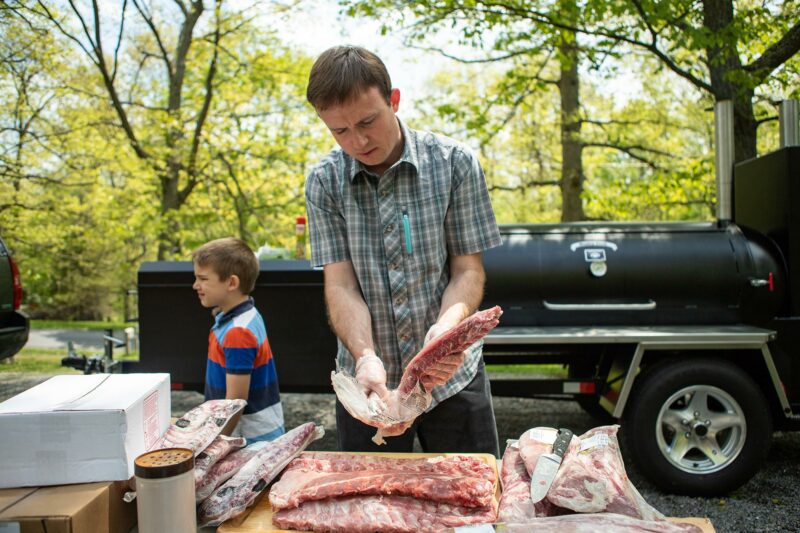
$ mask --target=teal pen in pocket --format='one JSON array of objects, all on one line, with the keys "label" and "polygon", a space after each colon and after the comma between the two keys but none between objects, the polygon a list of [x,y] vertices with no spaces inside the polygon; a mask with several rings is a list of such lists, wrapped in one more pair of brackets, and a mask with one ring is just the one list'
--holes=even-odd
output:
[{"label": "teal pen in pocket", "polygon": [[410,219],[406,208],[404,206],[402,209],[402,216],[404,233],[406,250],[409,255],[413,252],[411,232]]}]

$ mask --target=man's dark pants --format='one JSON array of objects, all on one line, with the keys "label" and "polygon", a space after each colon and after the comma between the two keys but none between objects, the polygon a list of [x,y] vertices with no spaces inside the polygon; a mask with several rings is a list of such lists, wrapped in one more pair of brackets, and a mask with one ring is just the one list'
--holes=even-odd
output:
[{"label": "man's dark pants", "polygon": [[385,438],[387,444],[378,446],[371,440],[377,430],[353,418],[337,399],[336,404],[336,416],[339,447],[340,451],[390,452],[413,452],[414,435],[417,435],[423,450],[432,453],[489,453],[499,458],[499,446],[489,381],[486,375],[484,363],[481,359],[476,376],[462,391],[440,403],[429,412],[423,413],[405,433],[399,436]]}]

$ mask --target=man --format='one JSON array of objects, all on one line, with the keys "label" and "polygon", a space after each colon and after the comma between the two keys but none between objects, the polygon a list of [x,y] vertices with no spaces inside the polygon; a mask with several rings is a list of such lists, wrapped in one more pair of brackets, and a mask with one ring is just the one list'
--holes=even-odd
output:
[{"label": "man", "polygon": [[[401,98],[380,58],[361,47],[345,46],[328,49],[317,59],[310,72],[307,98],[340,146],[313,168],[305,181],[313,265],[324,265],[325,298],[332,327],[338,338],[337,368],[353,374],[369,393],[383,397],[398,384],[404,368],[421,347],[471,314],[481,302],[485,278],[480,252],[501,243],[483,172],[475,156],[464,146],[442,136],[410,130],[396,116]],[[376,430],[351,417],[337,400],[336,413],[340,450],[412,452],[415,434],[426,452],[500,453],[489,385],[482,358],[482,343],[477,343],[464,353],[448,357],[421,380],[434,397],[430,408],[408,429],[379,448],[370,440]]]}]

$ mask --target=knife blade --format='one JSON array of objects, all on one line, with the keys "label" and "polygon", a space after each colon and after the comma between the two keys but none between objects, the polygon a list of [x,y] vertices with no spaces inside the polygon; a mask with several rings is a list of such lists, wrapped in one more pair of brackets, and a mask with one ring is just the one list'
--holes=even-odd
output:
[{"label": "knife blade", "polygon": [[553,444],[552,453],[543,454],[538,458],[531,480],[531,487],[530,491],[532,502],[536,503],[542,500],[546,495],[559,468],[565,453],[573,436],[573,432],[568,429],[561,428],[558,432],[557,436]]}]

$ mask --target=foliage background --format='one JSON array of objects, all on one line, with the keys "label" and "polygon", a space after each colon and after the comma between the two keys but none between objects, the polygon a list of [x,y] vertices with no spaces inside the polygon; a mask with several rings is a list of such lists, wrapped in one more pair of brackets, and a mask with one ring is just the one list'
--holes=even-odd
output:
[{"label": "foliage background", "polygon": [[[263,245],[293,249],[295,216],[304,214],[303,183],[306,172],[334,143],[305,101],[305,85],[313,56],[287,43],[266,22],[301,3],[260,2],[254,3],[151,1],[100,3],[97,33],[90,3],[8,1],[0,11],[0,233],[20,264],[27,308],[34,316],[81,319],[121,318],[124,291],[134,287],[139,263],[159,258],[187,260],[193,249],[209,239],[238,235],[256,249]],[[469,143],[480,155],[500,223],[558,222],[562,217],[563,114],[556,81],[563,72],[563,31],[554,31],[543,41],[533,18],[433,18],[439,8],[482,6],[482,2],[404,2],[395,18],[385,16],[397,3],[342,1],[342,17],[390,20],[383,29],[405,35],[413,53],[446,54],[461,59],[434,74],[411,106],[401,106],[401,116],[413,127],[440,132]],[[573,41],[579,47],[580,109],[583,184],[579,200],[585,220],[713,220],[716,201],[713,162],[713,94],[698,88],[644,50],[578,32]],[[731,2],[737,18],[728,31],[745,63],[755,61],[773,42],[798,30],[800,8],[791,2]],[[776,102],[798,96],[798,56],[794,54],[752,87],[758,154],[777,148]],[[714,35],[693,32],[685,43],[672,27],[660,35],[679,64],[702,77],[702,52]],[[598,13],[635,33],[635,16],[614,2],[589,1],[577,5],[576,24],[596,24]],[[186,66],[174,105],[181,37],[190,28],[191,45],[185,52]],[[667,20],[664,2],[639,3],[656,20]],[[164,191],[170,175],[185,196],[172,204]],[[99,59],[114,76],[111,82],[119,100],[116,104],[98,67]],[[527,8],[564,8],[565,2],[526,2]],[[131,125],[136,140],[122,127],[122,112]],[[615,94],[621,78],[635,87]],[[523,42],[529,48],[505,56]],[[322,21],[308,20],[309,33]],[[200,15],[189,25],[194,8]]]}]

